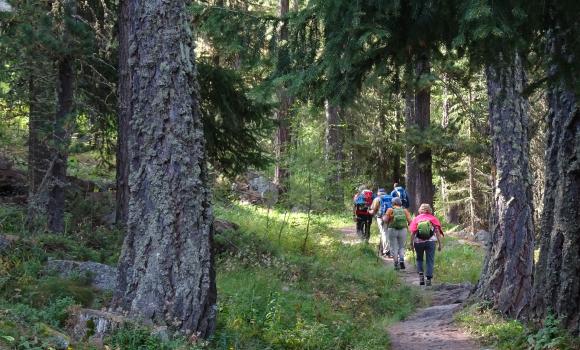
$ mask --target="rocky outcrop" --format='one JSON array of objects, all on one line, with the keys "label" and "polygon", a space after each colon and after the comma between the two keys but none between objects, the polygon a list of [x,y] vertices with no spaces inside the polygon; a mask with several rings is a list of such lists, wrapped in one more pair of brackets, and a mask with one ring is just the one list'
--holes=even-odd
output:
[{"label": "rocky outcrop", "polygon": [[488,232],[484,230],[480,230],[475,234],[474,239],[475,241],[480,242],[486,245],[490,243],[491,241],[491,233]]},{"label": "rocky outcrop", "polygon": [[80,309],[71,316],[68,322],[68,332],[75,341],[80,342],[87,342],[92,345],[99,347],[103,347],[103,339],[107,336],[111,334],[117,329],[127,322],[126,318],[120,315],[113,313],[104,311],[88,309]]},{"label": "rocky outcrop", "polygon": [[232,186],[232,190],[238,194],[241,200],[254,204],[265,204],[271,206],[277,203],[279,196],[279,187],[266,177],[254,172],[248,172],[243,176],[238,178]]},{"label": "rocky outcrop", "polygon": [[102,291],[111,291],[115,290],[117,277],[117,271],[115,267],[99,263],[89,261],[87,262],[82,262],[66,260],[50,260],[45,267],[45,271],[48,273],[56,274],[62,277],[87,276],[90,278],[92,287]]}]

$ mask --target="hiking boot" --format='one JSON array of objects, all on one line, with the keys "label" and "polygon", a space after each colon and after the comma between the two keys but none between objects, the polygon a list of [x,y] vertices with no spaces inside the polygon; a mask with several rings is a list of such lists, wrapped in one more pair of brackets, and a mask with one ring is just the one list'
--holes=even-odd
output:
[{"label": "hiking boot", "polygon": [[399,270],[400,268],[398,263],[396,261],[394,264],[394,268],[395,270]]},{"label": "hiking boot", "polygon": [[406,268],[405,265],[405,264],[402,260],[400,263],[400,269],[403,270]]},{"label": "hiking boot", "polygon": [[431,278],[428,277],[426,282],[426,286],[431,286],[432,284]]},{"label": "hiking boot", "polygon": [[421,285],[425,285],[425,281],[423,273],[420,273],[419,276],[419,284]]}]

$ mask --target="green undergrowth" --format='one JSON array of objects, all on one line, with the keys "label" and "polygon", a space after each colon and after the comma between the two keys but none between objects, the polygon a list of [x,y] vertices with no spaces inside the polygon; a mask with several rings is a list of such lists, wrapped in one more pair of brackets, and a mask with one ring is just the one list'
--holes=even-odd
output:
[{"label": "green undergrowth", "polygon": [[27,231],[25,223],[26,211],[25,207],[0,205],[0,232],[11,240],[10,246],[0,252],[0,348],[21,349],[44,349],[55,348],[65,327],[72,308],[80,307],[101,308],[110,300],[110,293],[102,293],[92,288],[88,276],[74,276],[63,278],[53,275],[43,268],[49,259],[88,260],[104,263],[115,264],[118,257],[122,236],[121,232],[101,226],[95,226],[80,217],[89,206],[85,204],[68,213],[67,223],[71,229],[61,235],[56,235]]},{"label": "green undergrowth", "polygon": [[[313,214],[310,218],[304,213],[232,203],[215,205],[215,216],[238,224],[240,229],[216,234],[215,243],[219,314],[216,333],[206,342],[193,345],[184,338],[162,341],[143,328],[133,326],[123,327],[105,342],[113,349],[374,349],[389,347],[386,326],[404,317],[421,304],[421,300],[411,288],[400,284],[393,270],[386,269],[377,257],[374,244],[349,245],[342,243],[335,228],[353,225],[348,215]],[[69,212],[68,231],[60,236],[25,231],[25,208],[14,206],[0,206],[0,232],[10,235],[14,241],[9,250],[0,253],[0,348],[23,349],[44,349],[52,346],[53,332],[65,332],[66,321],[72,309],[80,307],[102,308],[112,297],[92,289],[86,276],[75,276],[65,279],[47,274],[43,267],[49,259],[90,260],[115,265],[122,243],[122,233],[108,228],[87,217],[89,209],[98,218],[89,204],[81,203],[75,208],[78,212]],[[78,344],[74,349],[90,349],[89,344]]]},{"label": "green undergrowth", "polygon": [[457,238],[446,236],[444,240],[443,250],[440,252],[436,252],[436,258],[435,277],[438,282],[457,283],[469,282],[473,284],[476,284],[480,276],[485,253],[483,248],[479,246],[462,243]]},{"label": "green undergrowth", "polygon": [[216,209],[217,216],[238,223],[241,230],[227,232],[215,238],[220,252],[217,257],[219,310],[218,329],[211,343],[213,349],[368,349],[385,348],[388,344],[386,325],[410,313],[418,303],[417,295],[408,287],[400,285],[394,272],[385,268],[382,262],[377,259],[374,245],[344,245],[335,229],[352,223],[339,216],[315,215],[311,219],[308,237],[306,230],[308,223],[307,215],[302,213],[287,213],[277,210],[268,210],[250,206],[233,205]]},{"label": "green undergrowth", "polygon": [[547,317],[542,328],[538,329],[528,326],[517,320],[513,320],[507,319],[500,314],[490,308],[488,304],[484,303],[477,303],[469,306],[460,312],[455,316],[457,321],[460,326],[479,339],[482,344],[493,347],[499,350],[569,350],[580,349],[580,338],[570,336],[566,331],[561,328],[558,321],[551,316]]}]

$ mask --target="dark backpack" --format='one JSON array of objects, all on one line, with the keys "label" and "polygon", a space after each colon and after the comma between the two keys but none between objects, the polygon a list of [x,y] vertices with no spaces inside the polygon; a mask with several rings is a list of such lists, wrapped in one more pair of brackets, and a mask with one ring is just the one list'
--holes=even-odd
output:
[{"label": "dark backpack", "polygon": [[401,200],[402,201],[402,205],[404,208],[408,208],[410,204],[409,203],[408,195],[406,191],[403,187],[397,187],[396,186],[395,191],[397,195]]},{"label": "dark backpack", "polygon": [[388,194],[387,194],[380,196],[380,208],[378,212],[378,216],[381,217],[385,214],[388,209],[392,207],[392,196]]},{"label": "dark backpack", "polygon": [[417,224],[417,232],[416,236],[420,239],[425,240],[429,240],[434,234],[434,228],[430,220],[423,220]]}]

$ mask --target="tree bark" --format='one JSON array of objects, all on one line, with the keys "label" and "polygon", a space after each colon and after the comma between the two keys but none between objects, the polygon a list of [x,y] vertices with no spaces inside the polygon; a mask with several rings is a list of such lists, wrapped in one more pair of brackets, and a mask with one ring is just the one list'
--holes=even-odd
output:
[{"label": "tree bark", "polygon": [[[432,180],[432,157],[431,150],[427,148],[422,149],[416,146],[414,147],[407,147],[406,156],[406,187],[408,192],[410,204],[410,211],[416,212],[420,204],[425,203],[433,205],[434,190]],[[407,94],[406,103],[406,122],[407,128],[416,128],[421,131],[429,128],[430,122],[430,86],[416,86],[414,95]],[[422,75],[429,74],[430,70],[429,60],[425,57],[420,57],[415,64],[415,75],[419,80]]]},{"label": "tree bark", "polygon": [[[564,39],[553,29],[549,36],[548,52],[554,59],[549,71],[551,83],[548,89],[548,98],[549,111],[547,118],[548,131],[547,150],[545,154],[545,177],[544,208],[540,224],[542,232],[540,238],[540,254],[536,269],[534,289],[533,317],[541,321],[550,313],[556,317],[575,335],[580,334],[580,254],[580,228],[578,221],[580,214],[580,114],[576,96],[571,86],[565,84],[559,64],[562,57],[571,57],[565,50]],[[575,77],[571,77],[571,81],[577,81]]]},{"label": "tree bark", "polygon": [[28,206],[27,225],[31,231],[34,229],[35,225],[46,219],[48,207],[48,194],[46,189],[40,190],[48,186],[41,186],[48,170],[50,169],[51,159],[49,145],[52,141],[52,123],[54,116],[49,114],[51,109],[46,102],[47,99],[45,86],[44,88],[33,73],[29,79],[29,120],[28,129],[29,133],[28,138]]},{"label": "tree bark", "polygon": [[131,98],[131,80],[129,62],[130,55],[129,50],[129,44],[130,22],[129,20],[130,0],[122,0],[119,6],[119,55],[118,60],[119,72],[118,105],[117,143],[116,162],[116,223],[121,227],[126,227],[128,211],[128,206],[129,188],[128,183],[129,165],[127,135],[130,124],[130,118],[132,113]]},{"label": "tree bark", "polygon": [[67,154],[70,141],[70,132],[69,127],[73,105],[73,86],[74,76],[71,57],[65,56],[58,62],[58,77],[57,84],[58,104],[54,127],[54,144],[51,146],[53,163],[51,170],[51,183],[48,201],[48,228],[51,232],[60,233],[64,232],[65,190],[67,182],[66,176],[67,170]]},{"label": "tree bark", "polygon": [[343,152],[341,135],[340,131],[341,119],[340,114],[342,110],[327,99],[325,102],[326,128],[325,133],[325,157],[327,162],[333,165],[333,173],[330,179],[332,183],[339,183],[341,180],[342,170]]},{"label": "tree bark", "polygon": [[[393,163],[392,182],[402,184],[401,177],[401,156],[398,150],[393,157]],[[395,113],[395,133],[394,138],[396,143],[399,144],[400,140],[401,130],[401,124],[402,115],[400,106],[397,102],[397,107]],[[399,98],[399,94],[397,98]]]},{"label": "tree bark", "polygon": [[[469,202],[470,224],[470,229],[473,235],[476,231],[475,224],[476,220],[475,207],[475,167],[473,155],[469,154],[468,159],[468,171],[469,193]],[[468,140],[471,141],[472,135],[472,116],[469,116],[468,125]],[[472,98],[471,89],[468,96],[469,109],[471,110]]]},{"label": "tree bark", "polygon": [[137,0],[124,5],[127,16],[122,18],[132,23],[123,42],[129,55],[131,113],[128,134],[129,183],[127,231],[118,267],[118,283],[113,302],[113,306],[142,321],[162,325],[196,337],[207,337],[215,329],[216,307],[216,290],[211,247],[213,218],[208,187],[203,128],[199,110],[190,13],[185,0],[176,0],[152,3],[144,0]]},{"label": "tree bark", "polygon": [[487,86],[489,102],[489,115],[493,152],[493,160],[497,174],[494,186],[493,222],[491,245],[485,260],[483,271],[477,287],[476,294],[480,298],[491,301],[496,309],[509,316],[518,318],[530,304],[533,270],[534,230],[531,204],[530,171],[528,161],[528,112],[529,108],[527,98],[523,96],[526,80],[520,57],[516,53],[505,55],[497,64],[491,64],[486,67]]},{"label": "tree bark", "polygon": [[[290,114],[291,98],[288,93],[287,88],[283,86],[278,90],[279,106],[276,115],[276,119],[278,123],[276,138],[276,160],[275,177],[274,182],[279,186],[281,190],[287,190],[289,172],[287,164],[288,149],[291,142],[290,123]],[[280,18],[282,18],[282,24],[280,30],[279,39],[280,51],[278,57],[278,69],[281,74],[285,73],[287,68],[288,52],[287,44],[288,36],[288,21],[285,17],[289,14],[289,0],[280,0]]]}]

